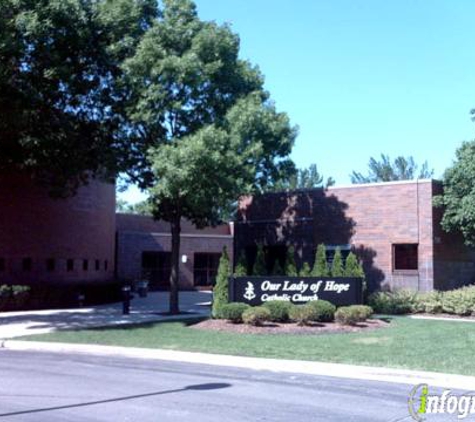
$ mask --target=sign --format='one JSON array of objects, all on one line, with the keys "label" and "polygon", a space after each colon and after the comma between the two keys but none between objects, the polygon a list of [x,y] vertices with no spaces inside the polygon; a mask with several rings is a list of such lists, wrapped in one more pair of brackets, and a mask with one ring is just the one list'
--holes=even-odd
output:
[{"label": "sign", "polygon": [[362,292],[362,286],[363,280],[360,278],[334,278],[300,277],[271,276],[273,277],[242,277],[230,278],[229,283],[229,302],[242,302],[254,306],[260,305],[268,301],[278,300],[291,302],[295,304],[304,304],[311,301],[321,300],[325,300],[330,302],[337,306],[345,306],[363,303]]}]

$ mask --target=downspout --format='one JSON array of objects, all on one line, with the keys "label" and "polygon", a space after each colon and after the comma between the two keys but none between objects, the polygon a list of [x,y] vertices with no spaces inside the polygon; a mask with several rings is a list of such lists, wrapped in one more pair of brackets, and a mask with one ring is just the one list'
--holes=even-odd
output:
[{"label": "downspout", "polygon": [[420,251],[419,253],[420,247],[420,219],[419,198],[419,178],[417,178],[416,181],[416,188],[417,208],[417,235],[418,255],[418,265],[417,286],[417,290],[419,293],[420,289],[420,267],[419,263],[420,257]]}]

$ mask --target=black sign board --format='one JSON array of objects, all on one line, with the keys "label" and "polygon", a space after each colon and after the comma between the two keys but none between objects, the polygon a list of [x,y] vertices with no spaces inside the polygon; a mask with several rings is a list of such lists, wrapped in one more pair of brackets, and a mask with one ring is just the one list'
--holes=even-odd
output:
[{"label": "black sign board", "polygon": [[268,301],[274,300],[289,301],[295,304],[304,304],[310,301],[321,300],[325,300],[330,302],[337,306],[344,306],[358,304],[362,304],[362,286],[363,280],[360,278],[334,278],[300,277],[270,276],[272,277],[244,277],[230,278],[229,283],[229,302],[242,302],[253,306],[260,305]]}]

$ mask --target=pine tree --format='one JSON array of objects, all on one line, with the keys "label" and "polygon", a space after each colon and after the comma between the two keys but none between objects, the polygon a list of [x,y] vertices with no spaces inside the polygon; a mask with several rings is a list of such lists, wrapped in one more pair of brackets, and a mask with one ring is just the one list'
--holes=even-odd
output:
[{"label": "pine tree", "polygon": [[259,244],[257,247],[257,253],[255,262],[253,268],[252,275],[255,276],[260,276],[267,275],[267,271],[264,252],[263,245]]},{"label": "pine tree", "polygon": [[290,246],[287,251],[287,254],[285,266],[285,275],[289,277],[294,277],[298,276],[297,268],[295,260],[295,248],[292,246]]},{"label": "pine tree", "polygon": [[310,277],[311,275],[311,270],[310,266],[308,262],[304,262],[300,271],[299,274],[300,277]]},{"label": "pine tree", "polygon": [[344,269],[341,251],[339,247],[337,247],[335,251],[331,269],[331,273],[332,277],[343,277],[345,272]]},{"label": "pine tree", "polygon": [[329,270],[326,258],[326,249],[324,244],[320,244],[317,248],[314,265],[311,274],[314,277],[329,277]]},{"label": "pine tree", "polygon": [[213,290],[212,316],[215,318],[220,318],[220,312],[223,305],[227,304],[229,299],[228,296],[228,288],[229,278],[231,274],[230,262],[228,256],[226,247],[224,247],[220,260],[216,279],[216,283]]},{"label": "pine tree", "polygon": [[347,277],[360,277],[364,278],[365,274],[361,264],[359,263],[357,258],[355,254],[352,252],[350,252],[346,260],[344,275]]},{"label": "pine tree", "polygon": [[240,255],[234,270],[234,277],[242,277],[247,275],[247,268],[245,255],[242,251]]}]

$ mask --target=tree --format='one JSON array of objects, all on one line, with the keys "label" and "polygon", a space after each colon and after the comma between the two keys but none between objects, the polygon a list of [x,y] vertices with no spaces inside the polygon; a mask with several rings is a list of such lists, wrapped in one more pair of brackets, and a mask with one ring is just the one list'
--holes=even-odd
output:
[{"label": "tree", "polygon": [[260,243],[257,247],[257,252],[255,262],[253,268],[252,275],[255,276],[260,276],[267,275],[267,270],[265,256],[264,249],[263,247]]},{"label": "tree", "polygon": [[272,275],[278,276],[282,276],[285,275],[284,270],[278,259],[276,259],[272,273]]},{"label": "tree", "polygon": [[466,245],[473,247],[475,244],[475,191],[473,187],[475,178],[475,141],[464,142],[460,148],[456,151],[456,159],[452,167],[446,170],[443,180],[443,194],[439,195],[434,198],[435,205],[445,208],[441,223],[444,230],[448,232],[458,232],[462,233]]},{"label": "tree", "polygon": [[367,176],[355,171],[350,175],[352,183],[357,184],[380,182],[396,181],[400,180],[423,179],[431,178],[434,174],[434,170],[429,170],[427,161],[423,163],[421,170],[418,172],[419,167],[411,156],[408,157],[398,156],[393,163],[388,155],[381,154],[381,160],[379,161],[372,157],[371,157],[368,165],[369,171]]},{"label": "tree", "polygon": [[116,202],[116,212],[128,214],[134,214],[148,216],[153,216],[152,205],[149,199],[133,204],[131,204],[126,201],[122,199],[118,199]]},{"label": "tree", "polygon": [[323,176],[318,171],[316,164],[312,164],[307,168],[297,169],[294,167],[289,167],[287,174],[283,176],[283,178],[267,188],[268,191],[294,190],[299,189],[309,189],[333,186],[335,183],[334,179],[330,177],[325,180]]},{"label": "tree", "polygon": [[324,244],[320,244],[317,248],[314,265],[311,272],[311,276],[316,277],[329,277],[329,270],[326,257],[326,248]]},{"label": "tree", "polygon": [[137,54],[125,63],[127,79],[133,88],[129,110],[131,121],[154,139],[147,159],[150,164],[152,181],[150,190],[154,217],[170,222],[172,241],[172,268],[170,282],[170,313],[178,313],[178,278],[181,220],[186,217],[198,227],[215,224],[219,221],[222,210],[240,195],[264,190],[268,183],[274,183],[289,166],[289,156],[297,131],[291,127],[286,114],[277,112],[263,86],[263,78],[258,69],[239,58],[239,39],[228,26],[199,20],[194,3],[188,0],[165,0],[161,15],[142,39],[137,49]]},{"label": "tree", "polygon": [[294,277],[298,276],[297,268],[295,260],[295,248],[292,246],[290,246],[287,251],[287,255],[285,265],[285,275],[290,277]]},{"label": "tree", "polygon": [[337,247],[334,255],[331,269],[331,273],[332,277],[343,277],[344,275],[344,268],[342,256],[341,251],[339,247]]},{"label": "tree", "polygon": [[141,149],[133,127],[127,120],[124,107],[130,88],[124,83],[122,65],[127,58],[132,56],[139,41],[150,26],[157,13],[156,0],[118,0],[113,2],[105,0],[2,0],[0,17],[0,171],[24,171],[49,187],[52,194],[63,196],[73,194],[78,186],[95,177],[112,181],[118,172],[130,169],[135,161],[134,153]]},{"label": "tree", "polygon": [[224,247],[220,260],[217,273],[216,279],[216,283],[213,289],[212,316],[215,318],[220,318],[220,311],[223,305],[227,304],[229,302],[228,293],[229,278],[231,275],[231,270],[230,263],[226,247]]},{"label": "tree", "polygon": [[308,262],[304,262],[301,269],[300,268],[299,276],[302,277],[310,277],[311,275],[311,268]]}]

